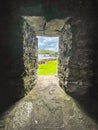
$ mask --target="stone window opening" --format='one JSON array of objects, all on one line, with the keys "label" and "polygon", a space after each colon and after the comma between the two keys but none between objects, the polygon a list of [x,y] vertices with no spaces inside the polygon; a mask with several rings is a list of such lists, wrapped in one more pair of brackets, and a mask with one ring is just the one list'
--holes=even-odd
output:
[{"label": "stone window opening", "polygon": [[[38,40],[37,36],[53,37],[57,37],[59,38],[58,43],[58,62],[57,75],[59,79],[59,83],[62,88],[65,88],[65,80],[67,81],[69,73],[69,69],[68,66],[70,54],[72,46],[72,39],[71,26],[68,22],[67,24],[65,19],[53,19],[49,21],[46,20],[44,16],[23,16],[24,22],[24,58],[24,62],[26,73],[26,74],[24,77],[24,84],[26,87],[24,88],[28,89],[28,88],[30,89],[25,91],[30,91],[35,85],[37,80],[38,74]],[[27,80],[30,83],[26,83]]]},{"label": "stone window opening", "polygon": [[[23,56],[24,58],[24,62],[26,74],[24,77],[24,85],[27,90],[26,91],[26,92],[31,90],[35,85],[37,80],[38,74],[37,75],[38,63],[38,40],[37,36],[50,36],[52,37],[59,36],[59,48],[58,53],[59,51],[58,64],[58,77],[60,86],[68,93],[77,93],[80,95],[84,94],[88,89],[91,84],[92,86],[92,83],[88,80],[90,79],[92,75],[87,75],[89,74],[88,71],[91,73],[93,73],[92,70],[88,70],[87,72],[84,73],[84,68],[86,65],[88,69],[91,69],[87,66],[89,66],[89,62],[86,61],[90,61],[93,59],[90,59],[88,51],[88,48],[86,48],[86,40],[88,40],[88,44],[90,42],[89,39],[87,39],[88,30],[86,21],[85,21],[81,19],[72,19],[68,18],[62,19],[53,19],[49,21],[46,20],[45,17],[41,16],[27,16],[25,17],[24,18],[24,52]],[[86,83],[85,81],[86,79]]]},{"label": "stone window opening", "polygon": [[59,38],[58,43],[58,60],[57,77],[58,77],[60,86],[64,89],[67,87],[67,80],[69,76],[69,62],[70,58],[69,58],[71,54],[72,42],[72,34],[71,25],[68,23],[67,23],[65,19],[53,19],[49,21],[46,21],[45,17],[35,16],[23,16],[24,22],[24,46],[23,48],[24,52],[23,56],[24,58],[24,62],[26,73],[26,74],[24,77],[24,85],[26,89],[26,92],[29,92],[35,86],[37,82],[36,82],[38,78],[38,40],[37,36],[53,37],[57,37]]},{"label": "stone window opening", "polygon": [[37,36],[38,40],[38,76],[53,76],[53,75],[57,76],[58,74],[57,75],[58,71],[58,52],[59,48],[58,47],[59,41],[59,37],[51,37],[41,36]]}]

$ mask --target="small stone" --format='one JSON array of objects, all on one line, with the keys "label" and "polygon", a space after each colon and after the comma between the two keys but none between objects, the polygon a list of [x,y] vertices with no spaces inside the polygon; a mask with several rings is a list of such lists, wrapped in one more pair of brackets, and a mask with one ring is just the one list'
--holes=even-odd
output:
[{"label": "small stone", "polygon": [[35,120],[35,124],[38,124],[38,122],[39,121]]}]

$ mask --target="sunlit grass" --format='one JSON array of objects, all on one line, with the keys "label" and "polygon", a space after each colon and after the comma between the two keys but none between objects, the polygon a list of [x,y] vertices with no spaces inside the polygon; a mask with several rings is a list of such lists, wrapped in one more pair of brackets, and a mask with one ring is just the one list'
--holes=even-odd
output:
[{"label": "sunlit grass", "polygon": [[43,64],[39,64],[38,67],[38,75],[55,75],[57,72],[58,60],[54,60],[56,61],[48,61],[47,63]]}]

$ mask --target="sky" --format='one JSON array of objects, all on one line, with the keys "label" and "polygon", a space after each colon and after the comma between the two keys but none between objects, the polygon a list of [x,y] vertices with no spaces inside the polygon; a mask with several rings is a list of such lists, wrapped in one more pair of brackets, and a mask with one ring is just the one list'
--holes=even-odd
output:
[{"label": "sky", "polygon": [[58,46],[59,38],[57,37],[47,37],[37,36],[38,40],[38,49],[41,50],[49,50],[58,51]]}]

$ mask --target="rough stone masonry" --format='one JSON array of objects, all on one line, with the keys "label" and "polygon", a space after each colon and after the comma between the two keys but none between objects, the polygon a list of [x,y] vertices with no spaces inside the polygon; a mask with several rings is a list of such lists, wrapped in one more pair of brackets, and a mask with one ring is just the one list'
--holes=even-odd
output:
[{"label": "rough stone masonry", "polygon": [[37,65],[38,59],[38,43],[35,33],[31,27],[24,21],[24,29],[23,27],[24,36],[23,51],[23,58],[24,62],[25,70],[23,77],[25,91],[25,95],[26,94],[32,90],[36,83],[37,78],[37,74],[38,64]]}]

